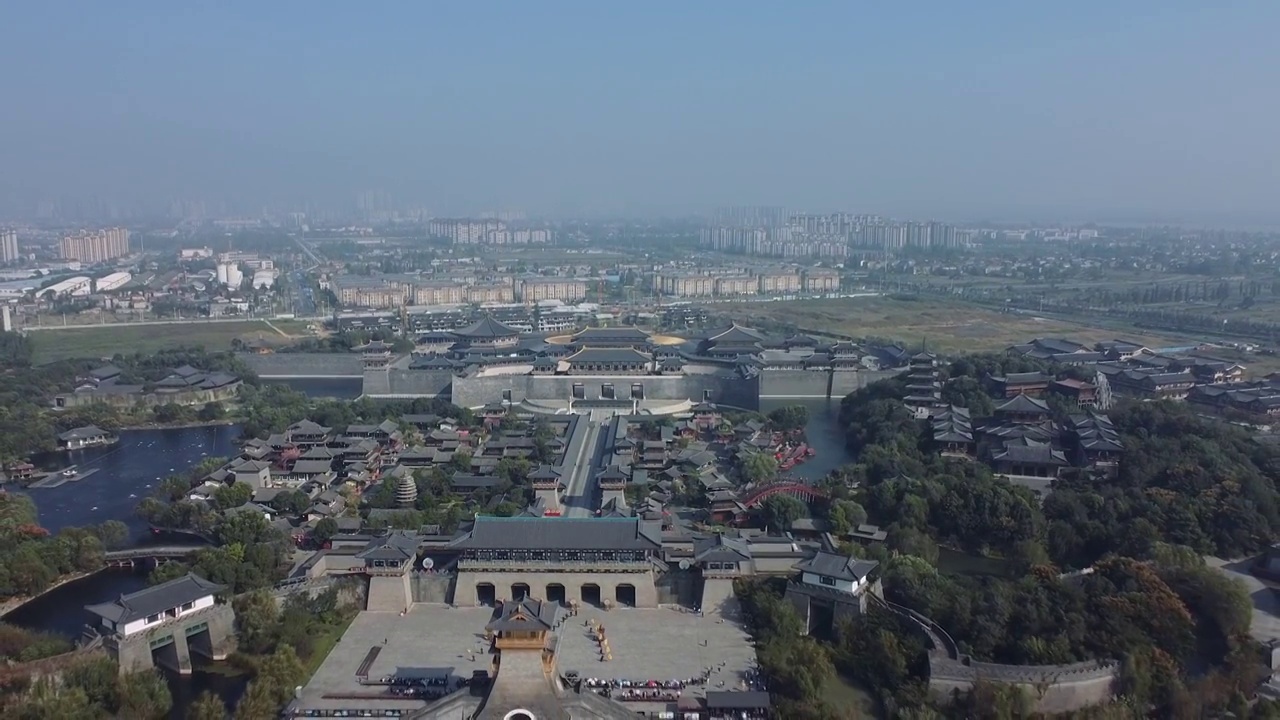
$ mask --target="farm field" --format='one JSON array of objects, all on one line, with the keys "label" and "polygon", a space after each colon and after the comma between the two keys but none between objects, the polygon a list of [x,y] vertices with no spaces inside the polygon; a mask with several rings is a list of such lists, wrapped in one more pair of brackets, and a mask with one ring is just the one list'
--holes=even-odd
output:
[{"label": "farm field", "polygon": [[34,349],[34,359],[37,364],[72,358],[107,358],[119,353],[127,354],[136,352],[149,353],[182,346],[201,346],[212,351],[230,350],[233,339],[238,338],[245,341],[256,339],[284,341],[287,336],[300,336],[306,333],[305,323],[278,319],[268,322],[260,320],[247,320],[240,322],[199,322],[179,324],[111,324],[95,327],[31,331],[29,337]]},{"label": "farm field", "polygon": [[717,305],[716,311],[746,325],[792,324],[808,332],[830,333],[850,337],[874,337],[894,340],[915,348],[926,342],[928,348],[944,352],[971,352],[998,351],[1037,337],[1060,337],[1087,344],[1099,341],[1120,338],[1155,348],[1186,346],[1195,342],[1194,338],[1119,328],[1113,325],[1100,326],[1018,312],[1005,313],[960,302],[928,297],[905,299],[882,296],[824,300],[811,300],[775,303],[749,303]]}]

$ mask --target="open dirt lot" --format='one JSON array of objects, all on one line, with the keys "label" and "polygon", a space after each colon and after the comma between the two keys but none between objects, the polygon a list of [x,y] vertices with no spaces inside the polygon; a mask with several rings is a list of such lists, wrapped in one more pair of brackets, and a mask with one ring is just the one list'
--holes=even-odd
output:
[{"label": "open dirt lot", "polygon": [[808,332],[828,332],[853,337],[875,337],[896,340],[914,348],[927,341],[929,348],[944,352],[999,351],[1037,337],[1060,337],[1088,344],[1103,340],[1122,338],[1156,348],[1186,345],[1189,340],[1170,335],[1132,331],[1019,313],[1003,313],[981,307],[929,298],[902,299],[884,296],[768,303],[719,304],[715,309],[747,325],[760,324],[761,320],[793,324]]}]

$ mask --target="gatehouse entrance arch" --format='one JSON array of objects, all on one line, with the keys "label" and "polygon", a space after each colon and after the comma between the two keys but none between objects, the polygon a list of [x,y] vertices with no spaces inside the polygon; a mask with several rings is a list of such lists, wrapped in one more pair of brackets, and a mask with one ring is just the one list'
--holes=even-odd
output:
[{"label": "gatehouse entrance arch", "polygon": [[603,606],[602,599],[603,601],[600,585],[593,583],[584,583],[581,587],[581,602],[585,605],[589,605],[599,607]]},{"label": "gatehouse entrance arch", "polygon": [[565,586],[559,583],[549,583],[546,587],[546,598],[548,602],[557,603],[561,605],[567,605],[567,594]]},{"label": "gatehouse entrance arch", "polygon": [[619,583],[615,589],[615,601],[619,606],[636,607],[636,590],[635,586],[629,583]]},{"label": "gatehouse entrance arch", "polygon": [[495,606],[497,597],[494,583],[482,582],[476,584],[476,593],[477,603],[482,606]]},{"label": "gatehouse entrance arch", "polygon": [[511,587],[511,600],[518,602],[527,599],[531,596],[530,587],[527,583],[514,583]]}]

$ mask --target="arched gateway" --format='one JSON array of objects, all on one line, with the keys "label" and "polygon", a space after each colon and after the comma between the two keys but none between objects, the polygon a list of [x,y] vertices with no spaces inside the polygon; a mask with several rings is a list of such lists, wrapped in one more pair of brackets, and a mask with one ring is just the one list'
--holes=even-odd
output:
[{"label": "arched gateway", "polygon": [[625,597],[634,607],[657,607],[654,560],[661,548],[660,529],[637,518],[507,518],[479,516],[471,531],[453,543],[461,552],[455,604],[465,607],[488,603],[479,592],[482,587],[510,588],[514,600],[518,589],[530,597],[532,590],[545,588],[547,601],[620,602]]}]

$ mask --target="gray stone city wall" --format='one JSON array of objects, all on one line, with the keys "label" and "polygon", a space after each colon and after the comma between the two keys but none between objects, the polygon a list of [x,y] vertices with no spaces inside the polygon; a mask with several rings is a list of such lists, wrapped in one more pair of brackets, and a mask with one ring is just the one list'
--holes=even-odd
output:
[{"label": "gray stone city wall", "polygon": [[278,353],[263,355],[241,353],[236,356],[259,376],[294,377],[314,376],[319,377],[332,377],[336,376],[359,377],[363,376],[363,357],[357,353]]},{"label": "gray stone city wall", "polygon": [[1065,713],[1112,701],[1116,694],[1120,668],[1118,663],[1103,663],[1089,662],[1055,666],[1022,666],[975,662],[959,667],[952,666],[950,661],[940,663],[931,661],[930,695],[941,702],[970,693],[976,681],[1016,685],[1035,701],[1035,712],[1046,714]]},{"label": "gray stone city wall", "polygon": [[354,604],[363,608],[366,603],[368,585],[366,577],[359,575],[321,575],[301,583],[276,589],[272,593],[278,608],[282,608],[292,598],[299,596],[314,598],[330,590],[336,590],[336,598],[339,605]]},{"label": "gray stone city wall", "polygon": [[967,694],[978,681],[1016,685],[1023,689],[1036,703],[1036,712],[1049,714],[1069,712],[1110,701],[1115,698],[1120,669],[1119,663],[1112,661],[1094,661],[1057,665],[1016,665],[979,662],[961,654],[953,639],[933,620],[913,610],[887,602],[883,602],[890,610],[917,623],[929,638],[932,648],[929,654],[930,676],[930,695],[943,703],[960,694]]},{"label": "gray stone city wall", "polygon": [[368,594],[365,609],[374,612],[404,612],[409,609],[413,601],[413,595],[410,583],[410,573],[406,572],[396,575],[374,575],[369,578]]},{"label": "gray stone city wall", "polygon": [[825,397],[840,398],[869,384],[895,375],[895,371],[844,370],[836,371],[784,370],[771,370],[767,369],[760,372],[760,396],[765,397]]},{"label": "gray stone city wall", "polygon": [[422,572],[414,572],[411,578],[413,597],[414,603],[446,604],[451,602],[454,592],[454,581],[457,575],[451,574],[430,574]]},{"label": "gray stone city wall", "polygon": [[699,603],[700,584],[701,579],[699,574],[691,570],[672,570],[660,574],[655,581],[659,605],[680,605],[691,607]]},{"label": "gray stone city wall", "polygon": [[[435,397],[447,399],[451,398],[451,386],[455,379],[453,373],[447,370],[414,370],[393,368],[388,370],[371,370],[365,373],[365,386],[364,393],[368,395],[386,394],[395,395]],[[385,381],[385,390],[377,390],[383,386]]]},{"label": "gray stone city wall", "polygon": [[212,402],[229,401],[237,396],[240,385],[237,383],[230,386],[208,390],[201,390],[143,394],[95,393],[97,392],[71,393],[57,396],[63,407],[69,408],[97,404],[104,404],[116,407],[132,407],[136,406],[153,407],[169,404],[184,405],[202,405]]},{"label": "gray stone city wall", "polygon": [[704,613],[719,613],[723,615],[732,616],[737,605],[737,601],[732,578],[704,578],[703,580],[699,605]]},{"label": "gray stone city wall", "polygon": [[463,571],[458,573],[457,582],[454,594],[454,605],[461,607],[475,606],[479,604],[476,588],[478,584],[487,583],[494,585],[497,600],[512,600],[512,585],[523,584],[528,586],[531,597],[543,599],[548,598],[547,585],[558,584],[565,588],[567,601],[582,601],[582,586],[593,583],[599,587],[602,600],[613,602],[617,596],[616,590],[619,585],[628,584],[634,586],[637,608],[656,608],[658,604],[658,594],[652,572],[637,573],[563,572],[521,572]]},{"label": "gray stone city wall", "polygon": [[501,400],[503,391],[510,390],[513,403],[529,399],[570,399],[574,383],[582,383],[587,399],[599,399],[603,383],[612,383],[618,398],[629,398],[632,383],[643,384],[646,399],[702,400],[705,392],[710,391],[711,402],[750,409],[759,408],[758,378],[745,379],[738,376],[706,375],[650,376],[603,375],[571,376],[497,375],[490,376],[454,377],[452,385],[452,402],[462,407],[477,407],[489,402]]}]

